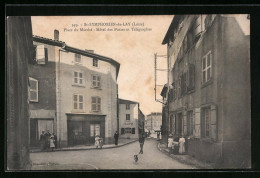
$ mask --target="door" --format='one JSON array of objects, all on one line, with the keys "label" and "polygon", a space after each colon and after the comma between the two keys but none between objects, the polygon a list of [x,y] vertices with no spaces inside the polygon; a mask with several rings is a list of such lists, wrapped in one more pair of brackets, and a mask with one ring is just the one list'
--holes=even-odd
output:
[{"label": "door", "polygon": [[40,146],[40,144],[38,138],[38,124],[37,119],[30,119],[30,146],[34,147],[34,146],[38,147],[36,146]]},{"label": "door", "polygon": [[178,125],[177,128],[178,126],[178,135],[181,136],[183,132],[183,126],[182,117],[182,113],[179,113],[178,116],[178,123],[177,121]]},{"label": "door", "polygon": [[91,124],[90,125],[90,137],[91,143],[94,143],[95,141],[95,135],[97,135],[101,136],[100,133],[100,123],[93,123]]}]

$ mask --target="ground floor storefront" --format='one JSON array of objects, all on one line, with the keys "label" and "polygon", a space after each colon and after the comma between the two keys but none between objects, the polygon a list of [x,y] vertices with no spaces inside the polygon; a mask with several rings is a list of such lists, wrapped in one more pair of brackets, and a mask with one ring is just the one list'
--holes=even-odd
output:
[{"label": "ground floor storefront", "polygon": [[81,145],[89,145],[94,144],[95,140],[95,136],[98,135],[102,138],[103,138],[104,142],[106,141],[105,134],[105,115],[101,115],[77,114],[67,114],[67,124],[68,142],[68,146]]}]

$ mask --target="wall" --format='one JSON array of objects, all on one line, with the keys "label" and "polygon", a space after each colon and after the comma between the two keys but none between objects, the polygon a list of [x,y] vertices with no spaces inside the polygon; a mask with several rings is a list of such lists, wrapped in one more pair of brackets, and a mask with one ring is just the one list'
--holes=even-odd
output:
[{"label": "wall", "polygon": [[[98,63],[98,67],[94,67],[92,64],[92,58],[82,56],[82,64],[74,64],[74,53],[60,52],[60,60],[61,62],[59,67],[58,59],[59,55],[57,56],[56,61],[56,67],[58,71],[60,67],[60,74],[58,73],[61,77],[57,77],[58,82],[57,84],[58,86],[60,82],[60,90],[56,92],[59,93],[61,97],[60,103],[58,107],[57,107],[60,118],[58,125],[58,139],[60,134],[62,144],[66,147],[67,141],[67,118],[66,113],[75,113],[73,110],[73,94],[83,94],[84,98],[84,113],[89,114],[106,115],[105,122],[105,136],[106,142],[112,142],[114,133],[117,129],[117,93],[116,72],[116,68],[109,63],[99,60]],[[91,111],[91,96],[97,96],[101,97],[101,112],[96,113]],[[74,76],[74,71],[78,71],[83,73],[83,86],[76,86],[73,84]],[[101,89],[92,88],[91,83],[92,85],[92,74],[97,74],[101,76]],[[60,49],[56,48],[56,54],[59,54],[59,50]]]},{"label": "wall", "polygon": [[7,19],[7,41],[6,48],[7,56],[6,60],[7,64],[7,99],[6,97],[7,105],[7,121],[6,119],[7,129],[7,165],[6,170],[23,170],[30,169],[29,148],[29,144],[28,140],[29,136],[28,128],[29,124],[28,85],[28,71],[27,64],[33,60],[32,49],[33,49],[32,38],[32,34],[31,17],[16,17],[9,16]]},{"label": "wall", "polygon": [[[130,104],[130,108],[128,111],[126,108],[126,104],[120,104],[119,102],[119,136],[122,138],[138,138],[138,104]],[[129,133],[125,134],[121,134],[121,128],[127,128],[125,127],[134,128],[135,128],[135,134],[131,134]],[[126,121],[126,114],[130,114],[130,120],[128,121]]]}]

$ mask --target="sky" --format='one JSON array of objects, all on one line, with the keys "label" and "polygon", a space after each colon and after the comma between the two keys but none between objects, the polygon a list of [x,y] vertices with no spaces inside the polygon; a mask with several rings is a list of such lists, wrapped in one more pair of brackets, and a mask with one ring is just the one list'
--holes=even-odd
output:
[{"label": "sky", "polygon": [[[155,102],[154,81],[154,53],[161,55],[167,55],[167,46],[162,44],[163,39],[168,29],[173,18],[173,15],[164,15],[144,16],[140,16],[36,16],[32,17],[32,25],[33,35],[54,39],[54,29],[59,30],[59,39],[70,46],[85,50],[85,49],[92,50],[96,53],[113,59],[120,63],[120,69],[118,78],[119,94],[120,98],[139,102],[141,110],[146,115],[152,112],[162,112],[162,104],[158,102]],[[238,22],[243,31],[246,35],[250,34],[250,21],[246,19],[247,14],[233,14],[228,16],[234,16]],[[157,85],[164,85],[167,81],[167,73],[157,71]],[[167,63],[166,58],[158,58],[158,69],[167,69]],[[161,99],[160,93],[163,87],[157,87],[157,98]],[[132,28],[144,28],[148,31],[133,31]],[[92,31],[80,31],[80,28],[88,29],[92,29]],[[106,31],[97,31],[96,28],[106,29]],[[104,23],[98,26],[89,23]],[[109,26],[109,23],[114,24],[114,26]],[[108,32],[108,28],[113,30]],[[74,31],[76,27],[78,31]]]},{"label": "sky", "polygon": [[[157,15],[155,16],[36,16],[32,16],[32,25],[33,35],[41,36],[47,38],[54,39],[54,29],[59,30],[59,40],[64,41],[67,45],[78,48],[83,50],[87,49],[92,50],[96,53],[113,59],[120,63],[120,69],[118,77],[119,98],[140,102],[140,108],[143,112],[146,115],[152,112],[162,112],[162,104],[158,102],[155,102],[154,81],[154,53],[161,55],[167,55],[167,46],[161,44],[165,35],[173,18],[173,15]],[[167,81],[166,72],[158,72],[157,75],[158,80],[157,85],[164,85]],[[167,69],[167,63],[166,58],[158,58],[158,68],[163,69]],[[161,99],[160,92],[163,87],[157,87],[157,98]],[[146,29],[146,31],[141,31],[133,30],[132,28]],[[80,28],[87,29],[92,29],[92,31],[80,31]],[[97,31],[97,28],[101,28],[107,30],[105,31]],[[93,23],[103,23],[98,26],[96,24],[90,24]],[[78,31],[74,31],[76,27]],[[108,28],[112,30],[108,32]]]}]

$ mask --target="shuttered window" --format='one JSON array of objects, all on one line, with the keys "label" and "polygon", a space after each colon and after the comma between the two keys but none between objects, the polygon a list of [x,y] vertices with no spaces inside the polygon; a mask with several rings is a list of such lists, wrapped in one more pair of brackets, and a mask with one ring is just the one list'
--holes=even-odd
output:
[{"label": "shuttered window", "polygon": [[187,114],[187,135],[193,135],[194,123],[193,115],[193,111],[188,111]]},{"label": "shuttered window", "polygon": [[99,112],[97,111],[101,111],[101,98],[97,96],[98,97],[92,97],[91,103],[92,109],[92,111]]},{"label": "shuttered window", "polygon": [[94,67],[98,67],[98,59],[94,58],[93,59],[93,65]]},{"label": "shuttered window", "polygon": [[189,64],[188,77],[188,82],[187,80],[188,84],[187,90],[189,91],[194,89],[195,87],[195,65],[193,64]]},{"label": "shuttered window", "polygon": [[212,56],[211,52],[207,52],[209,53],[203,57],[202,60],[202,82],[203,84],[209,81],[210,79],[211,81],[212,73]]},{"label": "shuttered window", "polygon": [[209,107],[207,108],[203,108],[202,111],[202,115],[201,120],[202,118],[201,125],[201,136],[204,137],[210,137],[210,109]]},{"label": "shuttered window", "polygon": [[79,54],[75,54],[75,63],[82,63],[81,55]]},{"label": "shuttered window", "polygon": [[135,128],[132,128],[132,134],[135,134]]},{"label": "shuttered window", "polygon": [[74,94],[73,97],[73,110],[76,111],[83,111],[84,107],[84,99],[83,95],[78,94]]},{"label": "shuttered window", "polygon": [[30,91],[29,94],[29,100],[32,102],[38,102],[38,80],[37,80],[33,78],[29,77],[30,84],[29,91]]},{"label": "shuttered window", "polygon": [[81,72],[74,72],[74,84],[81,85],[83,85],[83,73]]},{"label": "shuttered window", "polygon": [[100,88],[101,86],[101,77],[98,75],[92,75],[92,87],[96,88]]}]

